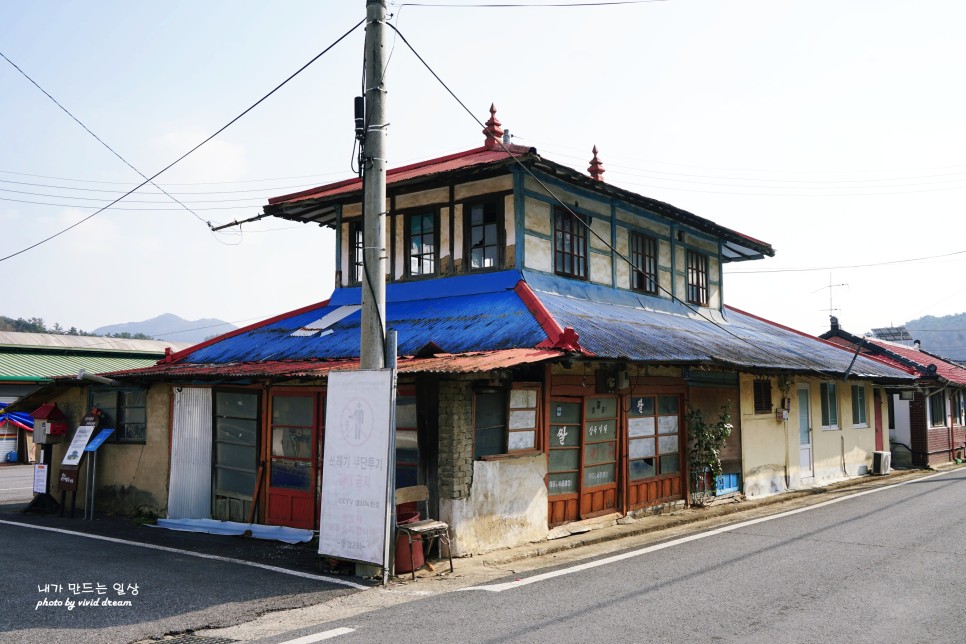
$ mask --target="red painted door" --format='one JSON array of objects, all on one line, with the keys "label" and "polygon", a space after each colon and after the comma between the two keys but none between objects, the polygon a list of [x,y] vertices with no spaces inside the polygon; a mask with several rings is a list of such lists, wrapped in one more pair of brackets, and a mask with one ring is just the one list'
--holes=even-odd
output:
[{"label": "red painted door", "polygon": [[267,523],[305,529],[317,529],[317,484],[319,477],[319,441],[322,434],[322,396],[317,392],[285,392],[273,392],[271,402],[270,445],[270,460],[268,476],[267,509]]},{"label": "red painted door", "polygon": [[874,391],[874,409],[875,447],[876,451],[882,451],[884,445],[880,390],[876,389]]}]

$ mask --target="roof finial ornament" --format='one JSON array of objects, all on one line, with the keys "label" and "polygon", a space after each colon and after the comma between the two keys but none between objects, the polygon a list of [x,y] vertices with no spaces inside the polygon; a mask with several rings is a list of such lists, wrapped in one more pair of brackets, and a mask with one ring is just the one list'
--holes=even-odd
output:
[{"label": "roof finial ornament", "polygon": [[594,180],[603,182],[603,178],[602,176],[605,171],[602,163],[598,157],[598,149],[596,145],[593,146],[593,157],[588,168],[588,172]]},{"label": "roof finial ornament", "polygon": [[486,128],[482,131],[486,137],[485,142],[485,148],[490,149],[498,149],[504,132],[501,126],[501,122],[495,117],[496,111],[495,105],[491,103],[490,110],[490,119],[485,122]]}]

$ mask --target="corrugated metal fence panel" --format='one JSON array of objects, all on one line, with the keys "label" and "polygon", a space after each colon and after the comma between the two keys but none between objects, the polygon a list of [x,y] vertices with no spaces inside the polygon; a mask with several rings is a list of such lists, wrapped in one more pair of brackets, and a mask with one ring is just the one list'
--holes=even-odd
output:
[{"label": "corrugated metal fence panel", "polygon": [[174,401],[168,509],[168,518],[211,518],[211,461],[212,439],[212,396],[210,388],[175,388]]}]

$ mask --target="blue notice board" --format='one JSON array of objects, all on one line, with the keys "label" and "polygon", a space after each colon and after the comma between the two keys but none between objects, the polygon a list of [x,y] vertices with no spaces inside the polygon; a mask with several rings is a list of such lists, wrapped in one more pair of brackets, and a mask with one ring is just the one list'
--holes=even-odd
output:
[{"label": "blue notice board", "polygon": [[84,452],[95,452],[107,439],[114,431],[114,428],[104,428],[91,440],[89,442],[85,448]]}]

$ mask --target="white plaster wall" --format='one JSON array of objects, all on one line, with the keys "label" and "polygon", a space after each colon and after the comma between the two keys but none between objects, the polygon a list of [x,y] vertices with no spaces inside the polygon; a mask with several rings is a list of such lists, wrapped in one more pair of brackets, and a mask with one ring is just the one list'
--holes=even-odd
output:
[{"label": "white plaster wall", "polygon": [[514,199],[513,194],[505,196],[504,200],[505,222],[505,238],[507,247],[513,247],[516,243],[515,232],[516,234]]},{"label": "white plaster wall", "polygon": [[395,205],[397,210],[409,209],[429,205],[435,205],[449,202],[449,191],[448,187],[443,187],[429,190],[406,194],[401,194],[396,196]]},{"label": "white plaster wall", "polygon": [[[631,274],[629,264],[619,257],[615,257],[616,265],[616,278],[617,282],[616,286],[627,289],[631,288]],[[629,250],[628,231],[621,229],[618,233],[616,249],[620,256],[630,259]]]},{"label": "white plaster wall", "polygon": [[525,227],[530,230],[549,236],[553,235],[552,212],[549,204],[531,198],[527,198],[525,204]]},{"label": "white plaster wall", "polygon": [[472,197],[485,194],[510,190],[513,188],[513,177],[510,175],[495,177],[456,185],[454,189],[454,195],[456,200],[463,200]]},{"label": "white plaster wall", "polygon": [[454,224],[452,233],[454,238],[453,261],[458,261],[462,259],[464,222],[463,217],[463,204],[455,204],[454,209]]},{"label": "white plaster wall", "polygon": [[474,462],[473,481],[469,497],[462,499],[440,499],[440,518],[450,524],[453,543],[453,555],[464,556],[546,540],[548,532],[547,522],[548,502],[545,482],[546,468],[546,457],[542,455]]},{"label": "white plaster wall", "polygon": [[607,285],[612,285],[611,260],[610,255],[606,255],[593,252],[590,255],[590,272],[589,277],[592,282]]},{"label": "white plaster wall", "polygon": [[541,239],[530,235],[525,235],[525,263],[527,268],[547,272],[553,272],[553,250],[550,240]]},{"label": "white plaster wall", "polygon": [[611,230],[611,223],[609,218],[594,217],[590,225],[592,232],[588,231],[587,235],[590,241],[590,249],[595,250],[610,252]]}]

